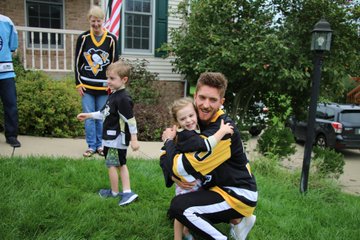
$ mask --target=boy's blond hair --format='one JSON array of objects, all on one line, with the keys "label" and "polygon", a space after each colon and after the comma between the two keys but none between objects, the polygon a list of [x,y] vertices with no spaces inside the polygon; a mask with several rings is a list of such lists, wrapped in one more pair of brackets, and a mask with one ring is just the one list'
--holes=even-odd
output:
[{"label": "boy's blond hair", "polygon": [[129,82],[129,78],[131,70],[131,66],[127,64],[121,60],[119,60],[115,62],[110,64],[107,68],[106,73],[108,74],[109,71],[114,71],[117,75],[121,77],[121,78],[128,77],[128,79],[127,83]]},{"label": "boy's blond hair", "polygon": [[98,6],[95,6],[91,7],[87,15],[87,19],[90,20],[90,17],[93,16],[104,20],[105,18],[105,14],[103,10]]},{"label": "boy's blond hair", "polygon": [[178,111],[190,104],[194,107],[194,108],[196,112],[196,107],[195,107],[193,99],[189,97],[185,97],[178,99],[173,102],[170,106],[169,108],[170,112],[171,117],[172,116],[174,123],[178,123],[177,119],[177,115],[176,117]]}]

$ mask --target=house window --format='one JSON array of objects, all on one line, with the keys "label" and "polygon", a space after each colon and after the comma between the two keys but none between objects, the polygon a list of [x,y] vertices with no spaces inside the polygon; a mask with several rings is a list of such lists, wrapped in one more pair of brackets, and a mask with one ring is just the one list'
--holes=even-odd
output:
[{"label": "house window", "polygon": [[[63,0],[26,0],[27,20],[29,28],[30,27],[48,28],[55,29],[63,29]],[[39,48],[41,40],[42,47],[48,47],[49,41],[48,37],[48,33],[44,33],[34,32],[33,38],[34,46]],[[60,33],[58,36],[58,41],[56,41],[56,33],[50,33],[50,46],[54,48],[58,44],[58,47],[62,47],[63,37]],[[29,31],[28,38],[28,45],[31,46],[31,34]],[[40,41],[40,33],[42,38]]]},{"label": "house window", "polygon": [[122,35],[123,49],[123,53],[152,53],[153,49],[152,45],[153,43],[153,19],[154,21],[153,14],[154,16],[153,10],[154,0],[127,0],[122,2],[126,3],[125,4],[123,28],[124,30]]}]

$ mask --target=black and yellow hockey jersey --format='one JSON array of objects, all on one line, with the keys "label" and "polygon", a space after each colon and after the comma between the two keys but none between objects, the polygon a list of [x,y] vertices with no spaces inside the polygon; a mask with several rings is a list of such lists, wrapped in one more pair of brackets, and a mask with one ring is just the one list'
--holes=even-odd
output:
[{"label": "black and yellow hockey jersey", "polygon": [[112,34],[105,30],[100,40],[98,42],[92,31],[88,30],[80,35],[77,40],[75,56],[75,76],[76,88],[85,87],[87,92],[91,94],[106,94],[107,86],[106,68],[110,64],[118,60],[118,54],[116,37]]}]

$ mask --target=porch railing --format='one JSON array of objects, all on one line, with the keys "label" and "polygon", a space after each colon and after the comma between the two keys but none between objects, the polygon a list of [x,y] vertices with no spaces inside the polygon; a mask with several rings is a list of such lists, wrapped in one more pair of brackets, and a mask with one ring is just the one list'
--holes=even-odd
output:
[{"label": "porch railing", "polygon": [[19,37],[19,45],[18,52],[20,55],[25,69],[42,70],[52,72],[72,72],[74,69],[74,57],[77,37],[84,31],[76,30],[53,29],[45,28],[38,28],[32,27],[16,26]]}]

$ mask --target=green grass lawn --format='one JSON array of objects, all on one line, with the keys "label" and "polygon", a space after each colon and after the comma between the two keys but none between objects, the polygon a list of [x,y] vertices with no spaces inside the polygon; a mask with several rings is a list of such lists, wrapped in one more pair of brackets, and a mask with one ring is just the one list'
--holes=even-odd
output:
[{"label": "green grass lawn", "polygon": [[[174,188],[165,189],[162,173],[157,161],[130,159],[128,163],[131,178],[132,188],[139,195],[139,199],[134,203],[124,207],[118,207],[118,199],[101,199],[96,192],[100,189],[109,187],[107,171],[104,165],[104,160],[93,159],[87,160],[73,160],[65,158],[48,158],[30,157],[28,158],[0,158],[0,192],[1,196],[0,207],[0,239],[120,239],[124,240],[141,239],[147,240],[163,239],[167,240],[173,238],[172,222],[166,216],[167,209],[174,194]],[[340,192],[334,184],[324,183],[310,184],[307,195],[299,194],[298,180],[299,174],[278,170],[263,174],[255,168],[259,190],[259,202],[256,211],[257,221],[249,236],[250,240],[257,239],[355,239],[360,239],[360,198]],[[228,224],[219,224],[218,226],[223,232],[228,233],[229,228]]]}]

